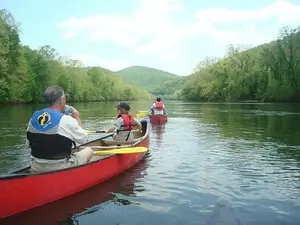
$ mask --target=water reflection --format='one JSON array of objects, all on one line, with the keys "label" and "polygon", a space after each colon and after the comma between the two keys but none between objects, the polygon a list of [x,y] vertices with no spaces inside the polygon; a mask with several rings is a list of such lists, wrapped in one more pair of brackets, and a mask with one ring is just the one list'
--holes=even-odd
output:
[{"label": "water reflection", "polygon": [[[294,158],[300,163],[300,128],[300,109],[299,104],[292,105],[288,104],[220,104],[206,103],[204,104],[189,104],[185,107],[189,110],[185,110],[180,107],[175,111],[175,115],[184,116],[188,118],[197,118],[200,122],[209,126],[208,128],[213,134],[217,132],[222,140],[229,140],[232,145],[236,145],[236,150],[243,149],[247,144],[252,145],[252,148],[261,148],[272,149],[277,152],[286,159]],[[199,135],[201,135],[203,131],[199,130]]]},{"label": "water reflection", "polygon": [[[142,224],[146,225],[159,224],[202,224],[208,220],[217,201],[221,197],[230,200],[237,211],[246,221],[250,225],[272,225],[283,224],[294,225],[299,224],[300,152],[300,109],[299,104],[231,104],[199,103],[190,103],[171,101],[166,103],[170,119],[167,124],[158,126],[151,125],[150,145],[151,163],[149,157],[145,172],[149,175],[145,178],[137,178],[134,182],[133,193],[124,191],[116,184],[106,190],[106,196],[92,204],[66,212],[64,208],[57,205],[57,210],[64,211],[64,215],[55,220],[66,223],[87,225],[94,224]],[[19,124],[13,124],[14,118],[18,115],[11,109],[0,115],[6,117],[1,131],[4,136],[8,137],[5,148],[1,148],[1,154],[6,156],[6,163],[3,167],[0,161],[0,169],[5,169],[27,157],[26,153],[27,149],[21,148],[22,136],[18,139],[10,139],[10,129],[15,129],[16,135],[23,134],[28,119],[21,120]],[[81,116],[86,127],[96,129],[100,129],[111,124],[115,116],[115,103],[79,103],[75,106],[81,112]],[[131,104],[133,113],[147,109],[150,103],[136,102]],[[26,115],[27,105],[23,111],[18,107],[20,113]],[[20,126],[25,127],[17,129],[13,126]],[[97,196],[102,197],[100,192]]]},{"label": "water reflection", "polygon": [[151,133],[155,134],[150,136],[153,136],[155,138],[155,142],[157,146],[158,147],[160,148],[162,144],[163,138],[163,136],[165,132],[165,126],[166,126],[165,124],[161,125],[157,124],[151,124]]},{"label": "water reflection", "polygon": [[299,127],[300,125],[300,108],[288,107],[285,105],[277,105],[245,104],[204,104],[197,108],[199,112],[203,113],[202,120],[204,122],[215,124],[221,129],[221,133],[226,137],[231,137],[265,141],[269,141],[271,140],[290,145],[300,145],[300,140],[298,137],[300,133]]},{"label": "water reflection", "polygon": [[[101,184],[74,195],[26,212],[16,215],[10,217],[0,221],[1,225],[21,224],[24,225],[46,225],[63,224],[72,225],[79,224],[78,217],[95,213],[101,211],[105,212],[105,204],[113,204],[125,206],[132,205],[130,204],[136,205],[140,204],[132,199],[137,193],[145,191],[141,182],[147,175],[147,169],[151,157],[148,153],[145,158],[140,161],[137,165],[124,173]],[[139,184],[136,184],[137,180]]]}]

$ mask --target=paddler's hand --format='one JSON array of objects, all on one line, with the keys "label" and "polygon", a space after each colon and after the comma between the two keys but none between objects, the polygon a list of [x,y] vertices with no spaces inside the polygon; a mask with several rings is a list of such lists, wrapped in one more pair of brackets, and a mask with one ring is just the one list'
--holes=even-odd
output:
[{"label": "paddler's hand", "polygon": [[105,133],[113,133],[115,130],[115,128],[111,128],[107,130],[105,130]]},{"label": "paddler's hand", "polygon": [[80,118],[79,115],[78,109],[77,111],[73,106],[72,109],[72,114],[71,115],[74,119],[78,120]]}]

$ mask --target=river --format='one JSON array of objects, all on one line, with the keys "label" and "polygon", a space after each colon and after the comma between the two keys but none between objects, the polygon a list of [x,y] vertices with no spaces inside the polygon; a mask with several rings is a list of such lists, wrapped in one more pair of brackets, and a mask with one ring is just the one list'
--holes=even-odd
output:
[{"label": "river", "polygon": [[[213,208],[220,199],[227,199],[232,205],[236,213],[249,225],[295,225],[300,223],[300,104],[234,104],[188,103],[177,101],[165,101],[169,116],[169,120],[165,125],[151,126],[151,134],[150,152],[138,165],[126,172],[100,185],[70,197],[1,221],[0,224],[32,224],[91,225],[95,224],[128,225],[141,224],[145,225],[162,224],[203,224],[211,218]],[[43,106],[41,105],[0,106],[0,173],[5,173],[9,170],[18,168],[29,163],[29,150],[25,144],[27,122],[33,111]],[[76,103],[75,106],[79,111],[86,128],[93,129],[108,128],[113,121],[116,111],[114,107],[115,103]],[[140,110],[147,110],[152,102],[132,102],[131,106],[134,113]]]}]

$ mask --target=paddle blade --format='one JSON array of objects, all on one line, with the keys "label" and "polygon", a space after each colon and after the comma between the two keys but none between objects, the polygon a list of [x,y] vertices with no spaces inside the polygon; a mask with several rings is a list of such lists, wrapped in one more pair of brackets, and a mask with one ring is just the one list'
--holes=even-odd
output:
[{"label": "paddle blade", "polygon": [[131,148],[125,148],[109,150],[99,151],[94,151],[95,156],[96,155],[111,154],[126,154],[139,153],[146,152],[148,149],[145,147],[133,147]]},{"label": "paddle blade", "polygon": [[137,112],[136,117],[140,118],[141,117],[145,117],[149,115],[148,111],[147,113],[138,113]]},{"label": "paddle blade", "polygon": [[150,112],[148,111],[138,111],[138,113],[144,113],[148,114]]}]

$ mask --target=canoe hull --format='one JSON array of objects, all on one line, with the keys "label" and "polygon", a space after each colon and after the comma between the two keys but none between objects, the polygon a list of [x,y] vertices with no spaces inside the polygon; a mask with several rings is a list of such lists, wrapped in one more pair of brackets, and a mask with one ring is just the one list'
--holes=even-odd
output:
[{"label": "canoe hull", "polygon": [[[0,219],[40,206],[71,195],[91,187],[107,180],[121,173],[130,168],[140,161],[148,152],[144,152],[142,153],[124,154],[114,155],[83,165],[76,167],[51,172],[36,174],[16,174],[0,178],[0,201],[2,206],[0,208]],[[149,147],[149,127],[147,122],[147,130],[142,140],[134,146],[138,146]]]},{"label": "canoe hull", "polygon": [[[2,219],[0,223],[2,225],[15,225],[19,224],[42,225],[53,225],[61,221],[61,224],[76,224],[76,222],[72,223],[73,222],[67,223],[71,220],[75,219],[77,214],[89,214],[92,207],[108,201],[115,201],[119,204],[128,204],[125,200],[116,198],[115,192],[127,196],[135,196],[136,194],[134,190],[137,179],[147,176],[147,173],[142,173],[147,169],[148,165],[147,154],[137,165],[130,169],[129,174],[122,174],[102,183],[70,196],[30,210]],[[129,202],[132,204],[138,204],[131,201]],[[63,221],[69,221],[64,223]]]},{"label": "canoe hull", "polygon": [[154,124],[163,124],[167,122],[168,116],[166,115],[149,115],[150,122]]}]

